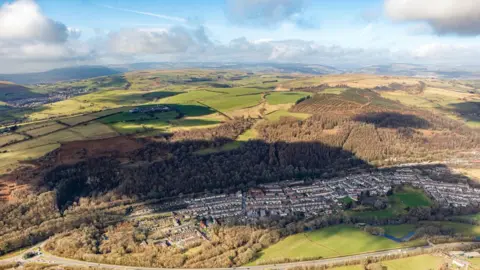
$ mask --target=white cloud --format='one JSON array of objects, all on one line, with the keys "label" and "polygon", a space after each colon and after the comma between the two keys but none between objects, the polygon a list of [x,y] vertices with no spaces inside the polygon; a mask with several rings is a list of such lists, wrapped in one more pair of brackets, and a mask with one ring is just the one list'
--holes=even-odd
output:
[{"label": "white cloud", "polygon": [[95,56],[95,52],[86,44],[79,40],[81,34],[80,30],[73,28],[69,28],[61,22],[57,22],[45,16],[36,2],[32,0],[17,0],[12,2],[7,2],[0,6],[0,62],[2,63],[0,72],[9,72],[37,70],[41,67],[61,66],[78,62],[89,61]]},{"label": "white cloud", "polygon": [[68,32],[67,28],[64,24],[51,20],[43,15],[38,5],[32,0],[18,0],[11,3],[7,2],[0,7],[0,40],[12,42],[30,42],[61,43],[65,42],[68,37]]},{"label": "white cloud", "polygon": [[338,46],[326,46],[313,41],[297,40],[270,40],[266,39],[252,41],[244,37],[232,40],[229,44],[218,44],[208,50],[203,54],[199,55],[190,56],[190,60],[203,59],[207,59],[210,61],[227,61],[250,62],[284,62],[307,63],[337,65],[348,64],[360,64],[383,63],[392,61],[395,55],[388,50],[365,50],[357,48],[345,48]]},{"label": "white cloud", "polygon": [[302,28],[311,28],[315,27],[311,19],[306,19],[304,12],[307,5],[307,0],[227,0],[227,17],[233,22],[240,25],[255,26],[253,27],[264,26],[271,27],[280,25],[281,23],[288,22],[293,23]]},{"label": "white cloud", "polygon": [[184,27],[174,27],[170,29],[126,29],[116,32],[110,33],[107,42],[111,53],[126,54],[163,54],[186,53],[187,51],[198,50],[210,45],[211,43],[207,36],[203,27],[192,30]]},{"label": "white cloud", "polygon": [[480,0],[385,0],[385,9],[388,16],[397,21],[420,21],[427,22],[433,28],[436,33],[441,35],[446,34],[469,35],[480,35]]}]

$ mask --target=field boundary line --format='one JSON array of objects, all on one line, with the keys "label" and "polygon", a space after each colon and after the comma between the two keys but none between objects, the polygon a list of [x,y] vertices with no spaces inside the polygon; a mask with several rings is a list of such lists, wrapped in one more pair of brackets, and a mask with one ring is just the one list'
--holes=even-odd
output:
[{"label": "field boundary line", "polygon": [[196,102],[203,106],[205,106],[224,116],[225,117],[230,120],[234,120],[231,117],[224,113],[206,104],[202,102],[197,100]]},{"label": "field boundary line", "polygon": [[[40,135],[36,137],[31,137],[30,135],[31,138],[21,141],[15,142],[6,146],[10,146],[18,144],[22,142],[26,142],[31,140],[40,138],[62,131],[68,130],[74,127],[75,127],[87,124],[110,116],[122,113],[123,112],[117,112],[110,114],[101,116],[96,118],[81,122],[78,123],[74,125],[66,126],[60,129],[50,132]],[[5,146],[1,146],[4,147],[6,147]]]}]

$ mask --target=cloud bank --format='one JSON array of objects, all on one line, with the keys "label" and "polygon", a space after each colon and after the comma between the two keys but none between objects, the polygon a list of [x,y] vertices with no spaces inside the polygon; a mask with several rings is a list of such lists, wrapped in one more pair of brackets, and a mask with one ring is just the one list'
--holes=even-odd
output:
[{"label": "cloud bank", "polygon": [[211,42],[207,36],[203,27],[192,30],[184,27],[177,26],[169,29],[153,29],[149,30],[135,29],[126,29],[115,32],[109,34],[107,43],[111,53],[126,54],[164,54],[185,53],[189,51],[198,51],[211,44]]},{"label": "cloud bank", "polygon": [[[163,28],[129,28],[112,31],[98,31],[95,37],[86,40],[82,38],[82,31],[74,27],[53,20],[44,15],[35,0],[18,0],[0,5],[0,63],[0,73],[23,72],[79,64],[109,64],[129,63],[137,61],[240,62],[286,62],[337,65],[363,65],[382,64],[394,62],[431,63],[439,62],[458,64],[473,62],[480,57],[480,46],[462,46],[454,43],[444,44],[440,42],[421,45],[409,50],[396,50],[373,48],[344,47],[336,45],[327,45],[312,41],[297,39],[272,40],[268,39],[251,40],[245,37],[241,37],[222,43],[212,40],[206,27],[184,24]],[[416,10],[407,5],[411,0],[387,0],[386,5],[393,19],[404,21],[416,21],[427,20],[437,33],[475,34],[480,28],[473,27],[465,29],[457,25],[469,20],[469,25],[475,25],[478,19],[475,7],[469,10],[462,4],[454,8],[455,12],[446,14],[445,10],[448,0],[438,0],[439,6],[431,9],[418,6]],[[265,26],[272,26],[296,20],[305,7],[305,1],[289,0],[231,0],[229,4],[235,6],[235,20],[248,24],[256,22]],[[428,0],[415,0],[416,4],[432,2]],[[462,0],[469,3],[480,1]]]},{"label": "cloud bank", "polygon": [[395,21],[416,21],[425,22],[429,24],[437,34],[441,35],[452,34],[467,36],[473,36],[480,35],[480,0],[385,0],[385,6],[386,14]]}]

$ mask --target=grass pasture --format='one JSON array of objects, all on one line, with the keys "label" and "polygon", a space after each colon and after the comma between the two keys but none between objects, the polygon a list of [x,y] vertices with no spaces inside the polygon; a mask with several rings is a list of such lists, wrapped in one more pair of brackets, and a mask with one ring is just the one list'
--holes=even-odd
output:
[{"label": "grass pasture", "polygon": [[276,111],[267,115],[266,118],[270,121],[277,121],[281,119],[283,117],[293,117],[302,120],[309,118],[311,116],[310,114],[302,113],[293,113],[286,110],[280,110]]},{"label": "grass pasture", "polygon": [[480,268],[480,258],[471,258],[473,259],[468,259],[468,260],[471,264],[471,266],[476,267],[472,269],[476,269]]},{"label": "grass pasture", "polygon": [[469,126],[475,128],[480,126],[480,119],[474,117],[475,113],[480,107],[480,100],[477,95],[463,91],[457,91],[455,87],[450,86],[450,88],[432,87],[427,87],[423,93],[416,95],[410,94],[403,91],[379,91],[382,97],[397,101],[405,105],[418,107],[422,109],[429,110],[442,114],[444,114],[454,119],[462,120]]},{"label": "grass pasture", "polygon": [[396,191],[393,195],[388,197],[389,205],[385,210],[371,211],[348,211],[348,213],[354,216],[361,217],[370,217],[374,216],[380,218],[387,218],[401,215],[406,213],[408,207],[413,207],[432,206],[432,201],[420,190],[408,187],[404,187],[403,190]]},{"label": "grass pasture", "polygon": [[226,112],[258,105],[262,100],[262,94],[253,94],[255,95],[233,96],[221,96],[208,100],[202,102],[215,110],[222,112]]},{"label": "grass pasture", "polygon": [[194,103],[198,101],[209,100],[209,99],[224,95],[223,93],[219,92],[214,92],[203,90],[197,90],[195,91],[191,91],[183,93],[170,97],[165,98],[161,100],[161,103],[177,104]]},{"label": "grass pasture", "polygon": [[39,134],[53,133],[40,137],[27,140],[3,147],[0,150],[0,174],[2,174],[17,167],[21,161],[26,161],[39,158],[44,155],[54,150],[59,147],[61,143],[73,141],[106,138],[118,135],[115,131],[106,125],[94,121],[87,124],[81,125],[63,130],[56,131],[59,126],[65,128],[65,126],[52,122],[24,126],[25,132],[39,136]]},{"label": "grass pasture", "polygon": [[68,130],[81,136],[85,139],[92,140],[90,139],[95,139],[106,138],[116,136],[119,134],[116,132],[108,126],[99,122],[94,121],[86,124],[80,125],[72,128]]},{"label": "grass pasture", "polygon": [[61,122],[71,126],[86,122],[94,120],[99,117],[98,116],[91,114],[87,114],[89,115],[84,115],[73,117],[65,118],[60,120]]},{"label": "grass pasture", "polygon": [[258,135],[257,131],[253,128],[251,128],[239,136],[236,141],[231,142],[224,145],[220,147],[203,149],[195,153],[199,155],[204,155],[217,153],[221,152],[230,151],[237,149],[241,147],[242,143],[247,142],[250,140],[255,140],[258,136]]},{"label": "grass pasture", "polygon": [[402,204],[406,206],[407,207],[415,207],[430,206],[432,205],[432,201],[427,197],[423,191],[408,187],[404,187],[402,191],[396,192],[394,193],[393,198],[396,202],[398,204]]},{"label": "grass pasture", "polygon": [[40,128],[32,129],[24,132],[27,134],[33,137],[36,137],[40,136],[54,132],[63,128],[65,128],[65,125],[59,124],[55,122],[49,122],[49,125]]},{"label": "grass pasture", "polygon": [[400,244],[386,238],[371,235],[353,226],[339,225],[311,232],[296,234],[288,237],[262,251],[260,257],[251,264],[251,265],[268,263],[270,261],[279,261],[285,259],[294,259],[327,258],[352,255],[383,250],[394,249],[419,244],[415,242]]},{"label": "grass pasture", "polygon": [[274,92],[269,94],[268,94],[266,98],[267,102],[271,105],[286,104],[295,103],[301,99],[311,95],[311,93],[303,92]]},{"label": "grass pasture", "polygon": [[116,115],[99,120],[101,122],[108,125],[121,134],[132,134],[137,133],[144,132],[148,130],[163,130],[169,126],[169,122],[177,118],[178,114],[174,111],[169,111],[171,112],[157,113],[149,115],[140,113],[136,114],[125,113]]},{"label": "grass pasture", "polygon": [[9,134],[0,135],[0,145],[4,145],[10,143],[24,140],[26,137],[20,134],[11,133]]},{"label": "grass pasture", "polygon": [[396,270],[411,270],[409,269],[421,270],[440,269],[444,262],[445,262],[444,258],[436,256],[430,255],[422,255],[406,258],[381,262],[380,264],[387,267],[387,269]]},{"label": "grass pasture", "polygon": [[18,162],[28,160],[39,158],[50,152],[54,150],[61,145],[57,143],[52,143],[50,144],[39,145],[37,146],[33,145],[28,148],[21,148],[14,150],[10,150],[5,153],[0,153],[0,175],[8,172],[18,167]]}]

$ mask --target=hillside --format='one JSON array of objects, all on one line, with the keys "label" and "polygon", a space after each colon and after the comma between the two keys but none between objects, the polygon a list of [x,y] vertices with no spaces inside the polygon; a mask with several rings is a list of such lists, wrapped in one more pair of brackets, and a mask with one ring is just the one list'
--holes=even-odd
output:
[{"label": "hillside", "polygon": [[112,75],[121,73],[120,71],[106,67],[98,66],[82,66],[80,67],[75,67],[54,69],[49,71],[43,72],[34,73],[14,74],[0,74],[0,81],[8,81],[13,82],[19,84],[28,84],[51,83],[62,81],[74,80],[91,78],[96,77]]},{"label": "hillside", "polygon": [[24,86],[12,83],[4,82],[0,82],[0,101],[4,102],[6,103],[10,101],[14,101],[20,99],[39,97],[43,96],[41,95],[43,94],[36,93],[31,90],[31,89]]},{"label": "hillside", "polygon": [[[334,225],[366,222],[373,225],[417,223],[421,220],[443,220],[451,216],[476,213],[478,182],[468,173],[478,168],[480,138],[477,107],[480,101],[475,82],[359,74],[313,75],[235,70],[197,69],[136,71],[114,76],[36,86],[31,89],[13,84],[3,84],[5,102],[0,109],[9,114],[6,120],[15,119],[0,129],[0,213],[7,228],[0,226],[0,252],[8,252],[57,235],[45,246],[56,255],[89,261],[117,263],[140,266],[185,267],[229,267],[243,265],[264,254],[283,260],[278,254],[270,255],[268,247],[289,235]],[[363,237],[348,254],[398,247],[391,239],[381,238],[382,245],[366,247],[362,243],[379,239],[357,228],[345,227]],[[31,93],[56,97],[36,106],[22,107],[11,93],[27,96]],[[435,230],[443,236],[460,237],[449,231]],[[328,249],[310,256],[330,256]],[[151,261],[141,259],[146,253],[158,259]],[[262,199],[275,201],[279,211]],[[454,168],[466,172],[467,176],[454,173]],[[327,235],[317,234],[321,242]],[[305,240],[305,246],[317,243]]]}]

